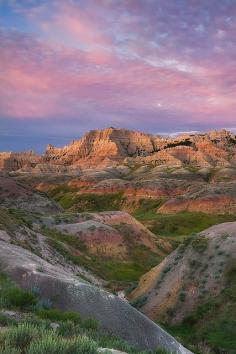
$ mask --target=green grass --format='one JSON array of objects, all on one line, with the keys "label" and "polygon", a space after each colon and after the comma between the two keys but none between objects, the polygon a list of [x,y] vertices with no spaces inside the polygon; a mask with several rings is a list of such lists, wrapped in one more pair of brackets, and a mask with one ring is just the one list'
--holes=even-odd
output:
[{"label": "green grass", "polygon": [[77,194],[77,190],[65,186],[61,186],[47,193],[65,209],[69,209],[73,211],[80,212],[96,212],[114,210],[120,210],[122,205],[126,199],[121,192],[116,193],[109,193],[101,194],[89,193]]},{"label": "green grass", "polygon": [[133,214],[134,218],[135,217],[146,226],[154,233],[161,236],[165,236],[176,239],[181,240],[188,235],[194,232],[199,232],[213,225],[225,222],[234,221],[236,220],[236,215],[232,215],[228,214],[217,215],[207,214],[199,212],[182,212],[174,214],[164,214],[156,213],[156,209],[148,209],[145,211],[136,210]]},{"label": "green grass", "polygon": [[15,327],[11,327],[2,333],[0,339],[0,347],[1,353],[6,350],[10,353],[10,349],[17,350],[22,354],[96,354],[98,347],[97,343],[92,339],[86,336],[79,335],[75,337],[64,338],[51,330],[46,329],[41,327],[26,323],[22,323]]},{"label": "green grass", "polygon": [[[160,257],[144,245],[136,243],[133,238],[131,230],[128,225],[117,225],[117,228],[124,236],[125,243],[128,249],[129,259],[119,260],[113,258],[97,256],[89,253],[86,247],[86,245],[75,236],[61,233],[54,229],[43,228],[43,232],[48,238],[48,242],[51,247],[63,256],[69,261],[75,264],[86,267],[99,276],[111,282],[127,282],[126,286],[130,286],[129,282],[137,281],[140,277],[142,275],[149,270],[159,262],[160,262]],[[76,255],[76,251],[80,251],[80,255]]]},{"label": "green grass", "polygon": [[[131,205],[132,215],[145,225],[154,233],[161,236],[165,236],[174,239],[181,240],[188,235],[194,232],[199,232],[215,224],[236,220],[236,215],[225,214],[219,215],[207,214],[199,212],[183,212],[172,214],[163,214],[157,213],[157,209],[165,202],[166,198],[150,199],[152,198],[144,198]],[[115,210],[122,210],[127,203],[123,193],[108,193],[102,194],[89,193],[77,194],[77,190],[64,186],[59,186],[48,194],[58,202],[59,202],[62,207],[71,211],[82,212],[97,212]]]},{"label": "green grass", "polygon": [[96,256],[87,256],[86,254],[77,256],[72,253],[63,243],[57,240],[53,239],[48,239],[49,243],[51,247],[61,254],[69,261],[75,264],[86,267],[88,269],[89,269],[99,276],[109,281],[114,285],[120,282],[127,282],[127,284],[122,284],[125,286],[131,286],[130,282],[137,281],[140,277],[143,274],[158,263],[159,260],[157,256],[150,251],[145,252],[145,258],[148,259],[148,263],[133,260],[129,261],[119,261]]},{"label": "green grass", "polygon": [[1,308],[5,307],[13,309],[30,309],[36,305],[37,301],[37,300],[34,294],[30,292],[23,290],[18,287],[12,282],[2,273],[0,275],[0,306]]},{"label": "green grass", "polygon": [[81,251],[86,252],[87,250],[87,248],[84,242],[80,240],[77,236],[74,236],[70,234],[66,234],[59,231],[55,229],[52,229],[44,227],[42,229],[43,234],[50,238],[64,243],[68,245],[69,246]]},{"label": "green grass", "polygon": [[74,323],[79,323],[81,322],[81,318],[79,314],[75,312],[69,311],[61,311],[57,309],[42,309],[38,311],[37,312],[37,316],[40,318],[53,321],[55,322],[60,321],[71,321]]}]

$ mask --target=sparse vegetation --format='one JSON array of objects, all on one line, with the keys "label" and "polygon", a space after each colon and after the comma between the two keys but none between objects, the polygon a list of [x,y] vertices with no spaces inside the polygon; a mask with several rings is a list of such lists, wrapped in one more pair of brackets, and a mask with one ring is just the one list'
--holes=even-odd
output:
[{"label": "sparse vegetation", "polygon": [[177,325],[172,326],[165,324],[166,329],[184,343],[188,347],[196,353],[202,354],[201,343],[205,343],[206,346],[211,353],[220,353],[235,354],[236,342],[235,336],[236,318],[236,301],[235,303],[236,295],[236,265],[233,265],[226,275],[226,282],[224,291],[219,295],[214,298],[210,298],[201,303],[196,310],[186,317],[182,323]]},{"label": "sparse vegetation", "polygon": [[191,243],[192,247],[199,252],[202,252],[206,250],[208,246],[208,239],[205,237],[198,236],[194,238]]}]

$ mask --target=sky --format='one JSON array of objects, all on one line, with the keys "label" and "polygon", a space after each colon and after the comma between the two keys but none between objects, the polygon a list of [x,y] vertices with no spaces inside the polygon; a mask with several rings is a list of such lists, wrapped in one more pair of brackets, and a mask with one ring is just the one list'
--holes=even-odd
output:
[{"label": "sky", "polygon": [[41,152],[48,142],[61,146],[78,137],[90,129],[101,129],[111,126],[143,131],[154,134],[184,131],[206,131],[216,128],[236,129],[236,0],[50,0],[0,0],[0,150],[23,150],[32,148]]}]

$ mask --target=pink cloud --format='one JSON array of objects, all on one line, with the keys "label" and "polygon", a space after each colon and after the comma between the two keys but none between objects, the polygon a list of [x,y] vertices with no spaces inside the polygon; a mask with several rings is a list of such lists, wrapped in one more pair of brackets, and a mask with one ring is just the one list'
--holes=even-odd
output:
[{"label": "pink cloud", "polygon": [[[45,5],[27,12],[25,16],[34,21],[41,33],[28,35],[9,31],[0,32],[1,53],[0,58],[0,111],[2,116],[10,118],[29,119],[56,119],[60,117],[66,119],[90,116],[128,116],[136,115],[142,120],[161,115],[171,117],[176,114],[183,123],[192,120],[200,124],[208,120],[219,123],[223,116],[224,123],[232,124],[236,107],[236,70],[235,63],[236,51],[232,43],[235,33],[235,25],[222,20],[220,10],[214,20],[217,25],[217,32],[212,23],[208,24],[203,13],[198,13],[196,4],[188,12],[184,9],[181,14],[177,4],[168,2],[155,10],[137,1],[133,7],[129,2],[122,1],[113,6],[107,1],[95,1],[92,7],[89,2],[80,6],[74,2],[61,1],[54,4],[51,13]],[[171,21],[167,22],[165,15],[168,11]],[[204,33],[207,29],[210,40]],[[225,35],[215,35],[221,32]],[[202,26],[198,25],[201,19]]]}]

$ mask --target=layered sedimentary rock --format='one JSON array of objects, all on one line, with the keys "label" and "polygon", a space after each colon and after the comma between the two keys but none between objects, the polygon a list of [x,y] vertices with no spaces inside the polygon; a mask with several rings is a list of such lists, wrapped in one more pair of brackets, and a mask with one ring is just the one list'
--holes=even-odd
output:
[{"label": "layered sedimentary rock", "polygon": [[124,129],[107,128],[103,130],[93,130],[87,133],[79,140],[75,140],[70,144],[61,148],[57,148],[49,144],[45,152],[40,158],[31,152],[15,154],[11,153],[4,153],[0,154],[0,168],[8,170],[20,170],[21,172],[48,173],[76,173],[80,171],[80,168],[88,168],[112,166],[123,163],[128,164],[148,164],[172,166],[179,167],[185,165],[192,165],[200,167],[226,167],[236,164],[236,142],[235,135],[224,130],[218,132],[214,131],[204,134],[186,134],[175,137],[162,137]]},{"label": "layered sedimentary rock", "polygon": [[75,141],[61,149],[53,147],[52,144],[48,147],[43,157],[43,161],[56,164],[71,165],[75,164],[84,167],[89,167],[101,165],[105,166],[120,163],[123,161],[145,164],[151,163],[159,165],[163,164],[173,166],[181,166],[185,164],[191,164],[202,167],[217,166],[228,166],[235,163],[236,143],[235,136],[229,132],[222,130],[218,132],[214,131],[205,134],[183,135],[174,138],[168,137],[161,137],[123,129],[110,128],[100,131],[93,130],[86,134],[82,139]]},{"label": "layered sedimentary rock", "polygon": [[13,171],[15,171],[22,168],[22,167],[27,166],[31,168],[33,168],[36,166],[40,159],[41,158],[32,151],[28,151],[30,152],[15,153],[11,152],[0,152],[0,170]]}]

